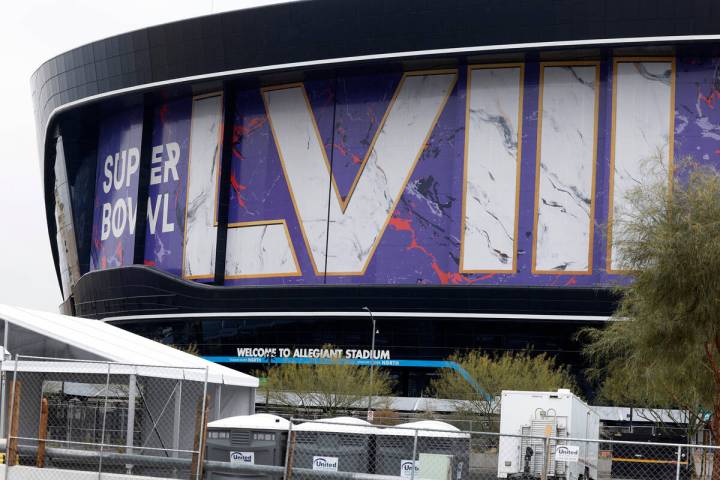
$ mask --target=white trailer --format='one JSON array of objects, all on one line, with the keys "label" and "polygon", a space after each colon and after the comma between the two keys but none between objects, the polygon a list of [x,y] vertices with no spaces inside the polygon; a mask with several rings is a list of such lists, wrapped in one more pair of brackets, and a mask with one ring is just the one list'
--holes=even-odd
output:
[{"label": "white trailer", "polygon": [[566,389],[560,389],[556,392],[502,391],[501,406],[500,438],[498,456],[498,478],[541,478],[544,469],[548,478],[571,480],[597,479],[598,449],[598,442],[582,442],[562,440],[566,438],[571,438],[595,440],[599,438],[599,415],[581,400]]}]

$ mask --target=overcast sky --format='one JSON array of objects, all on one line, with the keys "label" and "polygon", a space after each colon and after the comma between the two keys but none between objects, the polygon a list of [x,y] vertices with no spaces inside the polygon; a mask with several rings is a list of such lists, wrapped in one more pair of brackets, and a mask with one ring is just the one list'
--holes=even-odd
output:
[{"label": "overcast sky", "polygon": [[277,2],[276,0],[164,0],[24,0],[20,2],[2,2],[0,12],[0,91],[3,97],[0,107],[0,302],[56,312],[61,299],[53,264],[45,217],[29,79],[33,71],[46,60],[58,54],[91,41],[147,26],[222,11],[246,8]]}]

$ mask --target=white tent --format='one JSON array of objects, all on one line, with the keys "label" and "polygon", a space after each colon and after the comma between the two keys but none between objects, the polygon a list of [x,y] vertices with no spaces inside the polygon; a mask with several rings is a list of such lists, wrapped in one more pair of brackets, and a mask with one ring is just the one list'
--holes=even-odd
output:
[{"label": "white tent", "polygon": [[[181,375],[181,369],[198,369],[198,375],[204,376],[204,369],[208,368],[208,382],[257,388],[259,379],[151,340],[97,320],[92,320],[4,305],[0,305],[0,319],[9,323],[9,344],[7,349],[11,355],[17,354],[59,358],[108,361],[135,366],[144,367],[146,372],[152,372],[154,377],[160,373],[160,369],[152,369],[153,366],[164,367],[179,367],[177,372],[168,371],[169,375]],[[20,368],[29,370],[52,367],[59,371],[76,372],[80,370],[86,372],[92,367],[86,362],[79,367],[62,361],[51,367],[46,361],[36,365],[26,360],[21,363]],[[55,348],[42,341],[42,337],[68,346],[70,351],[87,352],[86,356],[73,355],[68,357],[58,355]],[[17,344],[23,329],[31,333],[37,338],[28,338],[29,342],[36,345],[41,342],[45,351],[37,351],[37,346],[30,351]],[[14,362],[5,362],[2,370],[9,371],[15,370]],[[106,369],[103,364],[97,364],[97,373],[105,373]],[[18,327],[22,330],[17,331],[12,327]]]},{"label": "white tent", "polygon": [[[192,449],[195,413],[205,394],[209,395],[209,420],[254,413],[256,378],[129,332],[103,322],[8,306],[0,304],[0,342],[13,359],[2,361],[1,368],[8,380],[16,378],[22,387],[21,436],[32,436],[37,431],[39,402],[49,385],[72,385],[76,392],[105,392],[109,390],[125,391],[128,405],[126,442],[131,446],[135,429],[134,421],[136,404],[143,414],[141,430],[144,446],[177,449]],[[4,414],[10,393],[9,389],[0,396]],[[4,434],[4,415],[0,413],[0,433]],[[64,386],[61,390],[66,394],[71,390]]]}]

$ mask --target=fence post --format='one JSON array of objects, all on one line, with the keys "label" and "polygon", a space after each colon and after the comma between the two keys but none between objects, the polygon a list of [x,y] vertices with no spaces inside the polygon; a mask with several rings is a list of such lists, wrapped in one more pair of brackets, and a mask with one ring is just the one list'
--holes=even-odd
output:
[{"label": "fence post", "polygon": [[183,382],[185,375],[185,371],[183,368],[183,379],[178,381],[177,388],[174,395],[173,430],[172,444],[173,452],[172,457],[179,458],[180,437],[182,414],[181,405],[182,407],[182,400]]},{"label": "fence post", "polygon": [[[16,416],[15,411],[19,411],[18,401],[20,396],[20,388],[17,379],[17,375],[19,356],[20,355],[16,354],[13,369],[13,377],[10,401],[10,408],[8,422],[8,429],[6,439],[6,454],[5,463],[6,465],[4,478],[7,479],[9,467],[14,463],[14,456],[11,458],[11,446],[13,446],[12,450],[13,456],[15,452],[14,442],[16,445],[17,439],[13,442],[11,438],[13,435],[17,437],[17,427],[13,427],[13,420]],[[6,395],[4,391],[2,395]]]},{"label": "fence post", "polygon": [[20,384],[14,381],[13,396],[12,401],[15,406],[12,410],[12,414],[10,420],[10,435],[8,443],[9,446],[7,464],[9,466],[15,465],[15,461],[17,454],[17,448],[19,423],[21,388]]},{"label": "fence post", "polygon": [[198,470],[198,479],[201,480],[204,476],[204,463],[205,459],[206,447],[205,443],[207,437],[209,413],[209,404],[211,400],[210,395],[206,395],[205,400],[205,405],[203,411],[202,432],[201,430],[200,445],[199,457]]},{"label": "fence post", "polygon": [[36,465],[39,469],[44,467],[46,439],[47,435],[48,411],[48,402],[47,398],[41,398],[41,408],[38,435],[38,448],[36,458]]},{"label": "fence post", "polygon": [[105,393],[103,413],[103,417],[101,434],[100,451],[100,456],[98,460],[98,472],[101,476],[102,468],[102,456],[104,448],[105,437],[106,423],[106,419],[108,403],[109,386],[110,380],[111,367],[111,363],[109,361],[107,364],[107,373],[106,378]]},{"label": "fence post", "polygon": [[289,424],[287,446],[286,445],[285,464],[286,469],[285,474],[285,480],[290,480],[292,475],[292,468],[294,445],[295,437],[295,433],[292,429],[293,423],[291,417]]},{"label": "fence post", "polygon": [[[0,398],[0,435],[4,435],[7,436],[6,427],[6,400],[7,394],[6,390],[7,384],[7,376],[4,370],[0,367],[1,385],[1,390],[2,394]],[[4,320],[3,345],[2,359],[0,361],[1,366],[7,359],[8,352],[7,352],[9,324],[7,320]]]},{"label": "fence post", "polygon": [[196,409],[193,450],[191,462],[190,473],[190,480],[192,480],[196,476],[199,457],[199,437],[201,434],[201,418],[202,402],[198,402]]},{"label": "fence post", "polygon": [[199,441],[198,463],[197,468],[197,480],[203,479],[205,450],[205,444],[207,433],[208,416],[210,399],[207,393],[207,386],[209,371],[207,366],[205,369],[205,376],[203,390],[203,401],[201,425],[201,429]]},{"label": "fence post", "polygon": [[680,475],[681,455],[681,445],[678,445],[677,450],[676,474],[676,480],[680,480]]},{"label": "fence post", "polygon": [[[136,373],[133,373],[128,376],[128,406],[126,428],[126,453],[133,454],[134,438],[134,429],[136,405],[137,385],[137,378]],[[134,465],[126,464],[126,474],[132,474],[132,469]],[[137,372],[137,367],[133,370]]]},{"label": "fence post", "polygon": [[196,478],[200,480],[204,465],[204,440],[203,436],[207,436],[207,424],[208,412],[210,400],[205,393],[207,388],[207,383],[206,383],[203,397],[196,407],[195,434],[193,450],[190,471],[190,479]]},{"label": "fence post", "polygon": [[542,471],[541,480],[547,480],[548,470],[549,449],[550,445],[550,439],[546,436],[544,439],[544,453]]},{"label": "fence post", "polygon": [[411,475],[411,480],[414,480],[417,460],[416,459],[417,452],[418,434],[418,429],[416,429],[415,432],[413,444],[412,462]]}]

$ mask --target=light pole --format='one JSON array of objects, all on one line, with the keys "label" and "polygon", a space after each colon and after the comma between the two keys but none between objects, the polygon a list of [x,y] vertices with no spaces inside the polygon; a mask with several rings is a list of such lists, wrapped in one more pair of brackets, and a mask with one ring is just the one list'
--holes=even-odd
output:
[{"label": "light pole", "polygon": [[370,391],[368,397],[368,417],[372,409],[373,385],[373,381],[375,349],[376,322],[372,313],[369,307],[366,306],[361,309],[368,313],[372,322],[372,330],[371,351],[370,374]]}]

